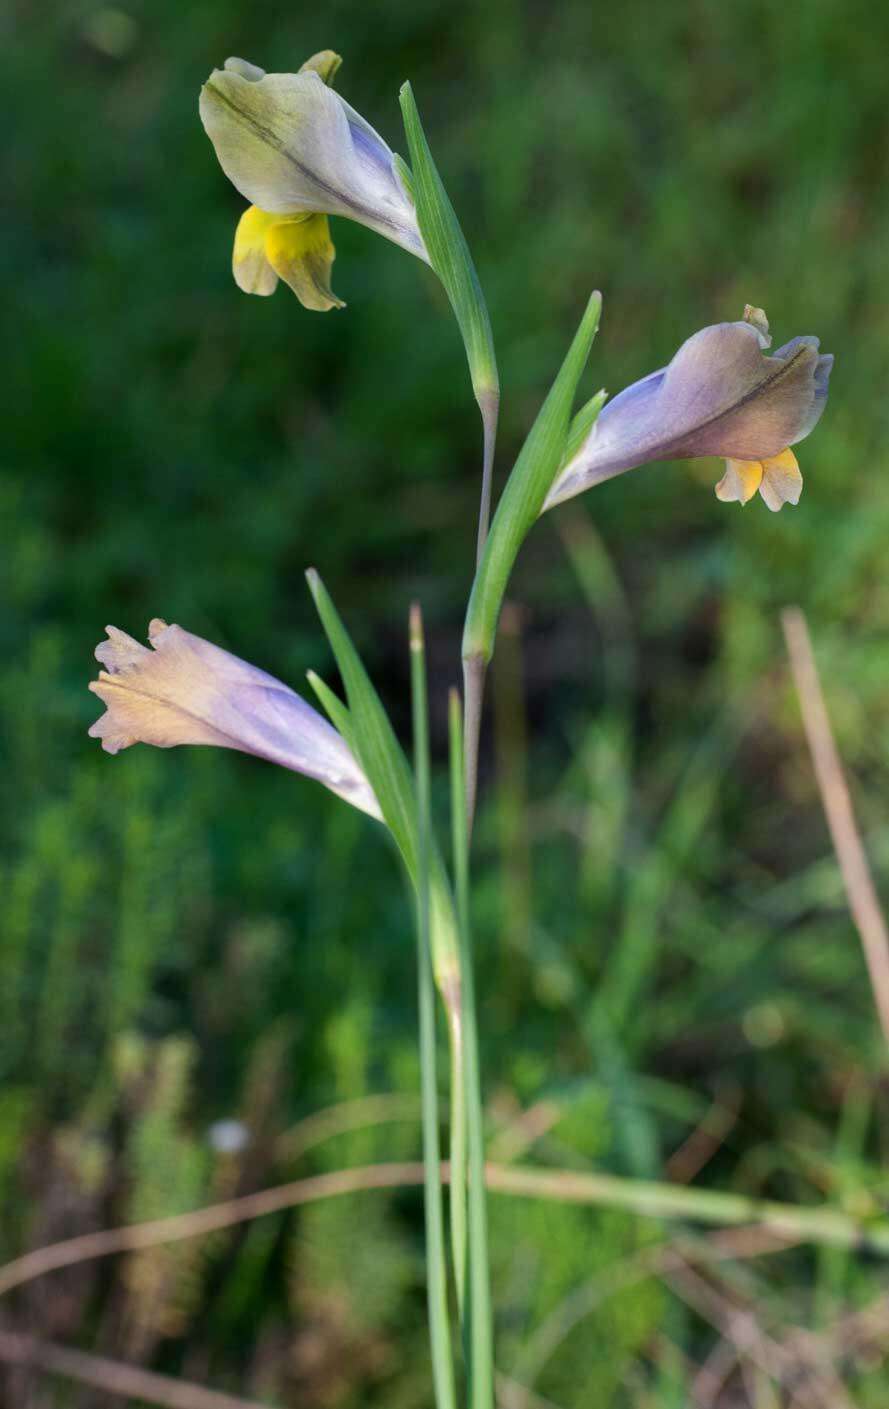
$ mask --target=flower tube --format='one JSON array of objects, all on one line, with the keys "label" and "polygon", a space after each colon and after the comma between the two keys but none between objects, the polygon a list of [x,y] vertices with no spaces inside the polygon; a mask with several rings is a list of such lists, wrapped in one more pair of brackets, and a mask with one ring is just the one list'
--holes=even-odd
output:
[{"label": "flower tube", "polygon": [[101,739],[103,749],[112,754],[139,742],[167,748],[183,744],[214,745],[252,754],[315,779],[358,808],[380,820],[378,802],[360,766],[342,736],[301,697],[272,676],[182,628],[154,618],[149,625],[149,648],[113,626],[106,627],[108,637],[94,652],[104,668],[89,688],[102,699],[107,711],[90,727],[89,736]]},{"label": "flower tube", "polygon": [[283,278],[306,307],[322,310],[342,305],[330,289],[329,276],[335,252],[329,236],[327,216],[343,216],[366,225],[428,263],[429,257],[419,228],[413,202],[401,177],[395,155],[378,133],[330,87],[341,60],[329,50],[309,59],[296,74],[267,73],[244,60],[229,58],[222,70],[214,70],[201,91],[200,115],[224,172],[251,205],[238,224],[233,257],[233,274],[242,290],[267,296]]},{"label": "flower tube", "polygon": [[790,447],[806,437],[815,426],[825,406],[833,356],[819,353],[819,340],[811,336],[797,337],[768,357],[763,353],[770,343],[767,320],[760,310],[747,308],[744,321],[717,324],[701,330],[682,344],[668,366],[631,385],[604,406],[586,440],[559,473],[545,501],[544,510],[624,471],[652,461],[715,455],[727,459],[726,473],[716,489],[719,499],[746,502],[758,489],[769,508],[775,510],[799,500],[803,478]]}]

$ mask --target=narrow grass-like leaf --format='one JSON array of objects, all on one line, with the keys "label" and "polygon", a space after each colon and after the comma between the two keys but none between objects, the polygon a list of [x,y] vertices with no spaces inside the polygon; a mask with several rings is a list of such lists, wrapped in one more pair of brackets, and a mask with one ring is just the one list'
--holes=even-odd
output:
[{"label": "narrow grass-like leaf", "polygon": [[417,218],[431,262],[449,297],[464,341],[476,400],[499,394],[499,383],[489,315],[470,251],[429,149],[410,84],[405,83],[399,95],[412,166],[410,189],[416,204]]},{"label": "narrow grass-like leaf", "polygon": [[569,462],[578,452],[592,429],[608,394],[602,388],[575,414],[571,422],[559,467]]},{"label": "narrow grass-like leaf", "polygon": [[351,737],[360,762],[377,797],[384,818],[414,879],[417,871],[417,821],[410,770],[381,701],[329,595],[316,571],[312,568],[306,575],[317,610],[341,674],[348,703]]},{"label": "narrow grass-like leaf", "polygon": [[413,173],[410,167],[398,153],[393,153],[393,162],[399,176],[412,202],[416,205],[416,197]]},{"label": "narrow grass-like leaf", "polygon": [[450,989],[448,1011],[448,1027],[450,1059],[449,1161],[450,1167],[449,1215],[452,1256],[461,1328],[465,1330],[467,1278],[466,1274],[468,1238],[467,1231],[467,1127],[465,1101],[465,1035],[463,1023],[461,985],[456,982]]},{"label": "narrow grass-like leaf", "polygon": [[423,129],[410,84],[406,83],[400,91],[400,100],[413,171],[407,174],[401,162],[399,170],[415,203],[418,222],[434,269],[448,294],[464,343],[474,392],[482,417],[484,442],[481,498],[478,528],[477,559],[480,563],[487,535],[490,517],[494,452],[499,411],[499,380],[489,313],[467,242],[434,161]]},{"label": "narrow grass-like leaf", "polygon": [[333,725],[355,752],[354,736],[348,709],[331,688],[313,671],[308,671],[307,676],[308,681]]},{"label": "narrow grass-like leaf", "polygon": [[[348,731],[346,736],[376,795],[384,819],[398,847],[413,885],[418,886],[419,866],[419,827],[411,771],[382,703],[340,617],[316,570],[310,569],[306,575],[317,610],[341,674],[348,704]],[[432,938],[436,981],[443,992],[458,970],[456,918],[446,873],[438,849],[432,846],[430,856],[430,897]],[[343,709],[333,692],[319,695],[326,708],[331,698]]]},{"label": "narrow grass-like leaf", "polygon": [[460,992],[464,1057],[462,1065],[469,1168],[468,1201],[468,1277],[465,1292],[465,1340],[467,1361],[469,1409],[493,1409],[494,1397],[493,1329],[490,1284],[485,1171],[484,1128],[470,914],[469,849],[460,699],[456,691],[451,691],[449,707],[450,770],[453,856],[460,950]]},{"label": "narrow grass-like leaf", "polygon": [[602,296],[596,291],[591,297],[571,347],[519,455],[498,506],[492,528],[483,547],[468,606],[463,637],[466,786],[467,815],[470,832],[475,808],[478,765],[478,753],[486,667],[492,656],[499,614],[510,574],[522,542],[538,516],[560,465],[569,430],[572,403],[598,327]]},{"label": "narrow grass-like leaf", "polygon": [[590,1017],[621,1034],[625,1044],[635,1057],[639,1049],[633,1045],[645,1031],[639,1020],[655,977],[663,919],[684,870],[712,815],[723,777],[742,736],[738,718],[731,710],[714,724],[698,745],[685,768],[651,845],[627,870],[621,921],[609,943],[607,959],[590,1006]]},{"label": "narrow grass-like leaf", "polygon": [[448,1304],[441,1170],[436,1063],[435,1006],[430,938],[431,825],[430,814],[430,769],[426,669],[422,619],[417,605],[411,611],[410,640],[412,713],[413,717],[418,856],[416,888],[417,908],[418,1001],[421,1077],[428,1313],[436,1409],[457,1409]]},{"label": "narrow grass-like leaf", "polygon": [[467,613],[463,642],[463,658],[490,661],[499,613],[509,576],[524,538],[536,520],[558,469],[568,436],[572,404],[600,320],[601,296],[596,292],[591,297],[572,345],[519,455],[498,506],[481,563],[474,582]]}]

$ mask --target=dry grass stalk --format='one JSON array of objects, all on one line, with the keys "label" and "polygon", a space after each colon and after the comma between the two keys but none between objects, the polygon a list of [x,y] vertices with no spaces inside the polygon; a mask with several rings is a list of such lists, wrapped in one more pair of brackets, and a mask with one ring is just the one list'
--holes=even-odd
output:
[{"label": "dry grass stalk", "polygon": [[801,609],[791,606],[782,612],[782,624],[805,731],[827,822],[842,876],[850,911],[862,943],[877,1011],[885,1040],[889,1046],[889,931],[871,874],[825,702],[806,618]]}]

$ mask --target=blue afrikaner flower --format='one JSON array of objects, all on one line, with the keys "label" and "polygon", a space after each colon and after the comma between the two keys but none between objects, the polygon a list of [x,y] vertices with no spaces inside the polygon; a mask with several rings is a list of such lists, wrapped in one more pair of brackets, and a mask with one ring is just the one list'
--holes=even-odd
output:
[{"label": "blue afrikaner flower", "polygon": [[797,504],[802,488],[802,475],[790,446],[804,439],[815,426],[825,406],[833,356],[819,353],[819,340],[811,335],[794,338],[770,356],[764,355],[771,342],[764,313],[748,306],[744,320],[707,326],[684,342],[668,365],[628,387],[603,407],[588,437],[559,472],[543,508],[549,508],[627,470],[655,460],[719,456],[727,461],[726,471],[715,490],[720,500],[746,503],[758,490],[770,509],[777,511],[786,503]]},{"label": "blue afrikaner flower", "polygon": [[265,672],[174,624],[155,619],[149,625],[149,648],[113,626],[106,627],[108,638],[96,648],[96,656],[104,668],[89,687],[106,704],[106,712],[88,730],[111,755],[138,742],[166,748],[183,744],[217,745],[254,755],[313,778],[361,810],[379,819],[381,812],[367,778],[342,736],[298,694]]},{"label": "blue afrikaner flower", "polygon": [[271,295],[281,277],[308,309],[324,310],[343,305],[330,289],[330,272],[335,253],[328,231],[328,215],[347,217],[372,229],[428,262],[414,207],[395,156],[383,138],[330,87],[342,60],[330,50],[311,57],[297,73],[268,73],[244,60],[232,58],[211,74],[200,94],[200,116],[225,174],[251,205],[238,222],[233,257],[233,275],[243,291]]}]

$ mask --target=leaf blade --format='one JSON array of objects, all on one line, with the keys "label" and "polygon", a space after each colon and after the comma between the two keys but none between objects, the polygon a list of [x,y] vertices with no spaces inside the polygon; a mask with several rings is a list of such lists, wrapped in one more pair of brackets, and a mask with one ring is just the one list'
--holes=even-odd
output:
[{"label": "leaf blade", "polygon": [[482,290],[468,245],[429,148],[410,83],[404,83],[399,95],[412,166],[411,187],[415,201],[418,221],[433,267],[448,295],[464,341],[475,396],[484,412],[483,401],[499,397],[499,382],[490,319]]},{"label": "leaf blade", "polygon": [[591,297],[563,364],[524,444],[500,500],[473,587],[467,612],[463,641],[463,659],[487,662],[491,658],[498,617],[508,579],[522,542],[539,515],[561,460],[567,439],[574,396],[598,327],[601,310],[601,295],[596,291]]}]

